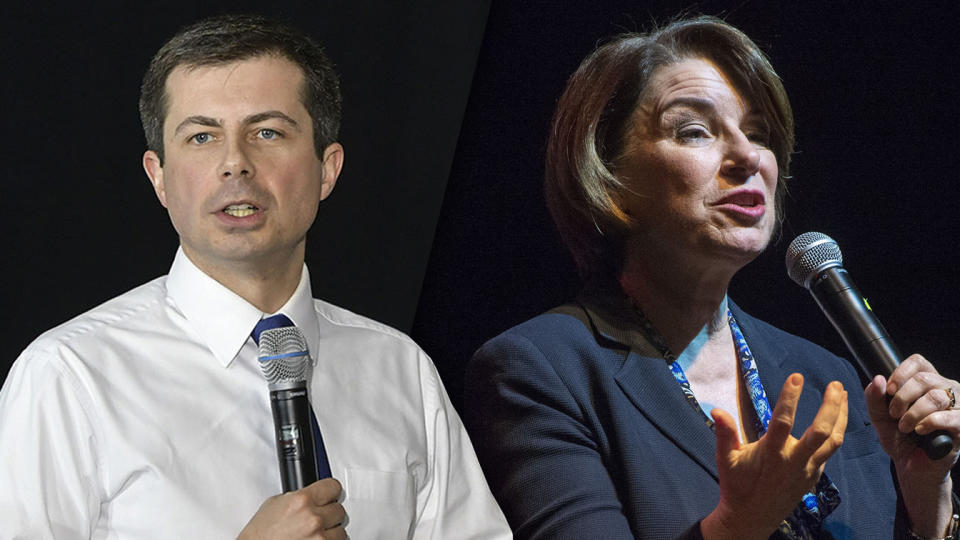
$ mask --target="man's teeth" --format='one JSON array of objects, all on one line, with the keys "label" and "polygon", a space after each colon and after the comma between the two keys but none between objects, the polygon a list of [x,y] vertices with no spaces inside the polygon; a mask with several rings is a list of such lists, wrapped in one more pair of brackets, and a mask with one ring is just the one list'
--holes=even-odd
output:
[{"label": "man's teeth", "polygon": [[249,216],[255,213],[257,209],[256,207],[248,204],[240,204],[236,205],[230,205],[226,207],[223,211],[229,215],[236,217],[244,217]]}]

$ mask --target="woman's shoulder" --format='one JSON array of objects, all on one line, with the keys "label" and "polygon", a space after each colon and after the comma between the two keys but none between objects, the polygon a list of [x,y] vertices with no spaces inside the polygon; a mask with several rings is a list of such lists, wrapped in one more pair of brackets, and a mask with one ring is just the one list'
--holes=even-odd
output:
[{"label": "woman's shoulder", "polygon": [[487,341],[477,352],[476,356],[494,354],[498,356],[506,352],[515,353],[528,349],[539,351],[546,357],[555,358],[561,350],[573,348],[582,348],[585,343],[596,341],[593,326],[588,313],[580,303],[572,302],[554,308],[508,329]]}]

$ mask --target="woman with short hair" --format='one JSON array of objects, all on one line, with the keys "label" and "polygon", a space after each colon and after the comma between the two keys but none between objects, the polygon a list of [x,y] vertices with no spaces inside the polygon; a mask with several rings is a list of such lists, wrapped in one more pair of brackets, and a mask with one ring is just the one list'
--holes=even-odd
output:
[{"label": "woman with short hair", "polygon": [[779,223],[793,145],[793,116],[781,81],[760,49],[744,33],[713,17],[677,21],[648,34],[618,36],[587,57],[571,77],[557,107],[548,145],[545,190],[549,209],[587,284],[577,301],[537,317],[494,338],[476,353],[468,372],[466,418],[489,482],[518,538],[815,538],[946,537],[956,532],[950,474],[958,450],[937,461],[928,460],[906,434],[943,430],[960,441],[960,413],[952,408],[958,382],[944,378],[920,355],[909,356],[890,378],[876,377],[861,395],[854,367],[819,347],[750,317],[726,296],[731,277],[766,248]]}]

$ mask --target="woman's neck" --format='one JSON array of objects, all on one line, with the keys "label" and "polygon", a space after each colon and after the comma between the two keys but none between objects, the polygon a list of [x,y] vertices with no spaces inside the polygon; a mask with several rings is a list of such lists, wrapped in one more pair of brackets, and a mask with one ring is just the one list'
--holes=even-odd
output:
[{"label": "woman's neck", "polygon": [[622,289],[661,334],[672,351],[679,355],[704,327],[709,338],[726,329],[726,291],[733,272],[702,271],[680,262],[661,260],[650,262],[648,258],[628,257],[619,278]]}]

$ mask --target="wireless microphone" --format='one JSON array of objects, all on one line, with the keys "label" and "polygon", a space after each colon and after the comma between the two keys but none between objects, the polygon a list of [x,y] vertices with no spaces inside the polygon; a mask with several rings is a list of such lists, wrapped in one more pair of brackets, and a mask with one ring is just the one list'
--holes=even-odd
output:
[{"label": "wireless microphone", "polygon": [[309,360],[308,348],[303,334],[294,326],[283,326],[262,331],[259,338],[259,360],[261,369],[269,388],[283,492],[298,490],[318,480],[318,470],[306,383]]},{"label": "wireless microphone", "polygon": [[[789,277],[798,284],[809,290],[821,309],[840,335],[866,375],[870,378],[878,374],[888,378],[900,363],[903,357],[842,265],[842,255],[836,242],[827,235],[817,232],[807,232],[794,239],[787,249],[786,264]],[[924,435],[912,434],[917,445],[921,447],[931,460],[940,459],[949,453],[955,444],[945,431],[939,430]]]}]

